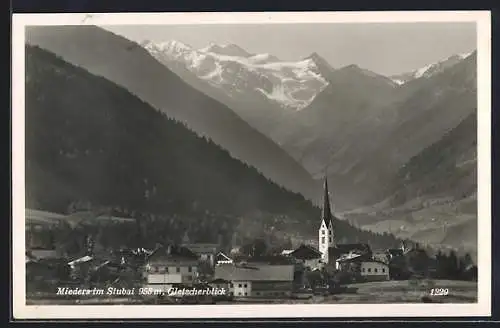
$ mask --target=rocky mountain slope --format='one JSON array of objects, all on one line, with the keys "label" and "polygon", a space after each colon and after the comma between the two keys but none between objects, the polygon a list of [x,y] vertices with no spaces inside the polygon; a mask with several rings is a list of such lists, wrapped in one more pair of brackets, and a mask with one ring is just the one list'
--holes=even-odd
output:
[{"label": "rocky mountain slope", "polygon": [[475,251],[477,243],[477,121],[475,113],[471,113],[454,128],[447,133],[438,141],[420,152],[398,170],[397,176],[393,178],[390,184],[391,195],[383,201],[375,205],[345,213],[344,217],[350,220],[357,225],[375,231],[389,231],[397,235],[430,244],[443,245]]}]

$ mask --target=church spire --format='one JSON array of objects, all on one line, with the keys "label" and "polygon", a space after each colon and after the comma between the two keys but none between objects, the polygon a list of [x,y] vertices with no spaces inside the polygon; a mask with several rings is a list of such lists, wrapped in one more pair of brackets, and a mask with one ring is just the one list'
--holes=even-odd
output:
[{"label": "church spire", "polygon": [[331,211],[329,195],[327,178],[325,175],[324,188],[324,195],[322,213],[322,221],[326,223],[324,224],[329,228],[332,224],[332,215]]}]

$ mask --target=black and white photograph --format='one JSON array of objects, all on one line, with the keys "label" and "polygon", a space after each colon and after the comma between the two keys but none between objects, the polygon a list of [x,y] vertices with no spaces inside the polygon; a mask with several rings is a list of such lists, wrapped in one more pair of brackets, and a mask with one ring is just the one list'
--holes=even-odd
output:
[{"label": "black and white photograph", "polygon": [[488,12],[423,12],[315,13],[39,14],[13,15],[13,209],[14,305],[19,317],[41,318],[156,317],[255,317],[424,316],[487,315],[490,310],[491,261],[490,166],[490,17]]}]

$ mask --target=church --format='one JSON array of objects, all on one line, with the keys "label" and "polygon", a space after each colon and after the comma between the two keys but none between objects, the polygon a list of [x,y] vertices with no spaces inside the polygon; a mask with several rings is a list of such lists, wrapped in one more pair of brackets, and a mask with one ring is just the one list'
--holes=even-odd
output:
[{"label": "church", "polygon": [[357,261],[364,261],[372,259],[372,251],[369,245],[361,243],[349,244],[340,244],[336,242],[336,235],[334,223],[334,217],[331,210],[329,195],[328,184],[326,177],[325,176],[323,203],[320,227],[318,231],[318,248],[321,255],[321,259],[324,264],[332,264],[338,269],[339,262],[348,259],[352,259],[356,258]]}]

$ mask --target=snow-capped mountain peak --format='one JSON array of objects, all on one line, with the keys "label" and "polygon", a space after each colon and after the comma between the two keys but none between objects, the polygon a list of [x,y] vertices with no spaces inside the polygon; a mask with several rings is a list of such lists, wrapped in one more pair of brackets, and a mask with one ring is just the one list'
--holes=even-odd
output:
[{"label": "snow-capped mountain peak", "polygon": [[260,54],[251,54],[235,44],[221,44],[211,43],[207,47],[197,50],[178,41],[170,41],[161,43],[148,42],[143,44],[144,48],[150,52],[156,59],[168,66],[173,64],[182,66],[200,79],[221,90],[231,97],[260,98],[264,97],[286,109],[299,110],[309,105],[319,92],[323,90],[328,83],[321,74],[315,61],[311,59],[306,59],[298,61],[283,61],[275,56],[266,53]]},{"label": "snow-capped mountain peak", "polygon": [[413,71],[393,76],[391,78],[395,83],[401,85],[406,83],[412,80],[420,78],[427,78],[432,76],[441,72],[447,68],[451,67],[470,56],[474,51],[471,52],[458,54],[447,57],[447,58],[434,63],[429,64],[422,67]]}]

